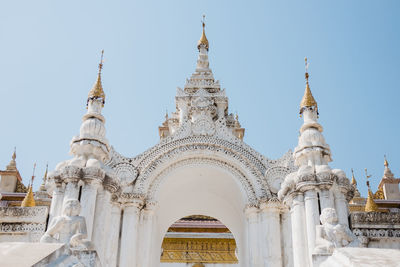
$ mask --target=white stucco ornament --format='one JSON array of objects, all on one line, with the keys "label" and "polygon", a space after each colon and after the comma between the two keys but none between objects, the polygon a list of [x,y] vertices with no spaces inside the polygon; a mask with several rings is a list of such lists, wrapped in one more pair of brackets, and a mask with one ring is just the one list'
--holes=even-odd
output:
[{"label": "white stucco ornament", "polygon": [[360,242],[357,238],[346,225],[339,224],[335,209],[331,208],[326,208],[321,212],[320,218],[322,225],[316,226],[316,246],[313,253],[333,253],[335,248],[348,247],[360,247]]}]

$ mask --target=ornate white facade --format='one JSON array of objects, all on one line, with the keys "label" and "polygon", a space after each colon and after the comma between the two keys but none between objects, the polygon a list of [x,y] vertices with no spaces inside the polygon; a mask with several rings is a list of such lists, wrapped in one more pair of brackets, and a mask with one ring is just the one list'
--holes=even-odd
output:
[{"label": "ornate white facade", "polygon": [[[341,233],[349,233],[349,215],[348,202],[353,198],[354,188],[342,170],[330,169],[331,151],[322,134],[322,127],[318,122],[318,108],[309,88],[308,74],[305,94],[300,109],[304,122],[300,130],[299,142],[293,153],[289,152],[277,160],[272,160],[257,152],[243,141],[244,131],[239,122],[228,110],[229,103],[225,91],[214,77],[209,65],[208,56],[209,44],[204,32],[203,23],[203,34],[198,44],[199,54],[196,69],[183,88],[176,88],[176,111],[166,116],[166,120],[159,129],[160,142],[136,157],[126,157],[115,151],[106,138],[105,118],[101,114],[106,99],[101,82],[101,63],[97,81],[88,96],[87,107],[79,133],[71,142],[72,159],[59,163],[54,171],[49,174],[46,187],[52,198],[49,214],[49,222],[62,220],[61,212],[67,200],[79,200],[81,207],[79,218],[85,217],[87,231],[82,238],[87,238],[94,250],[101,265],[111,267],[118,266],[151,267],[160,266],[161,246],[167,230],[175,221],[186,216],[200,214],[216,218],[229,228],[236,242],[238,266],[294,266],[299,267],[316,266],[336,248],[346,246],[342,236],[331,237],[331,228],[341,229]],[[325,226],[325,237],[317,236],[321,211],[327,209],[336,210],[339,225]],[[325,238],[325,243],[332,246],[324,255],[320,250],[313,256],[318,238]],[[367,231],[360,225],[357,231]],[[166,266],[181,266],[177,265],[161,263]]]}]

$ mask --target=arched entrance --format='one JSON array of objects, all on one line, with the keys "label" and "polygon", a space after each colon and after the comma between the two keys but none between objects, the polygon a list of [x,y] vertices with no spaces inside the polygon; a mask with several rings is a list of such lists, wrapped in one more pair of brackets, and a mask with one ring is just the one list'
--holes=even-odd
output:
[{"label": "arched entrance", "polygon": [[198,266],[223,266],[227,264],[230,266],[237,266],[238,260],[236,253],[236,242],[231,232],[223,223],[212,217],[200,215],[192,215],[180,219],[171,225],[163,239],[161,257],[160,256],[161,267]]},{"label": "arched entrance", "polygon": [[[239,266],[246,260],[247,224],[247,220],[244,212],[247,202],[246,194],[241,187],[240,183],[233,173],[227,169],[207,161],[196,160],[198,161],[186,161],[187,164],[178,164],[161,179],[158,189],[154,196],[156,201],[154,208],[153,227],[154,238],[153,255],[161,255],[161,248],[164,237],[167,231],[172,224],[181,218],[195,214],[203,214],[215,218],[224,223],[230,230],[236,242],[237,248],[237,256],[239,259]],[[151,266],[158,266],[154,261]]]}]

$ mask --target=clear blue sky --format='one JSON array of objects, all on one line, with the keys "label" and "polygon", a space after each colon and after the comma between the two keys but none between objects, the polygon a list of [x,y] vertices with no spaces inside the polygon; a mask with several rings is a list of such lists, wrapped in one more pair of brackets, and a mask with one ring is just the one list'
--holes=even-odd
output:
[{"label": "clear blue sky", "polygon": [[364,168],[368,168],[373,177],[372,185],[375,191],[383,172],[383,155],[386,154],[396,177],[400,176],[399,130],[400,72],[400,1],[388,1],[148,1],[39,1],[1,1],[0,6],[0,112],[1,120],[0,143],[0,166],[3,170],[9,162],[14,146],[17,146],[17,165],[26,184],[29,180],[34,162],[38,165],[35,186],[39,185],[47,161],[52,170],[58,162],[69,158],[69,141],[78,133],[88,93],[96,79],[97,67],[101,49],[105,49],[103,84],[106,94],[106,104],[104,110],[108,140],[117,150],[127,156],[135,156],[158,142],[158,126],[163,122],[165,109],[172,111],[175,107],[174,98],[177,86],[183,87],[185,80],[194,71],[197,55],[196,43],[201,34],[201,15],[206,14],[206,31],[210,44],[210,63],[216,78],[220,80],[230,99],[230,111],[238,112],[241,123],[246,129],[245,141],[267,157],[277,158],[296,146],[298,134],[302,121],[298,115],[300,101],[304,91],[304,56],[310,59],[311,89],[319,105],[320,121],[324,128],[324,134],[333,154],[332,167],[342,169],[350,176],[353,167],[362,193],[366,194]]}]

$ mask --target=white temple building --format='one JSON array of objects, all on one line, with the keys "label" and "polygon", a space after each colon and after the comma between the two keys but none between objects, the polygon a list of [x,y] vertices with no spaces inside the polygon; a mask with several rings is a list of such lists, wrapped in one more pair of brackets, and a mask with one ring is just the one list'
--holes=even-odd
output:
[{"label": "white temple building", "polygon": [[[106,96],[101,83],[103,64],[101,60],[97,79],[88,96],[86,113],[77,136],[73,137],[70,145],[71,159],[61,162],[47,175],[41,189],[33,194],[31,186],[21,189],[21,179],[15,164],[15,156],[6,171],[1,171],[0,191],[3,198],[0,207],[0,266],[75,266],[138,267],[221,266],[262,267],[373,266],[400,266],[400,196],[398,182],[385,163],[385,178],[380,186],[383,198],[375,198],[370,189],[368,199],[360,197],[355,179],[351,182],[343,170],[330,168],[331,151],[323,135],[323,128],[318,121],[318,105],[311,92],[307,69],[305,90],[299,110],[303,123],[300,129],[297,146],[276,161],[261,154],[244,142],[245,130],[241,126],[237,117],[230,113],[227,93],[214,78],[208,59],[209,47],[203,22],[203,31],[197,46],[198,57],[195,71],[182,88],[176,88],[176,111],[166,115],[165,121],[159,128],[160,142],[137,156],[129,157],[119,154],[106,138],[106,125],[102,110],[106,104]],[[17,254],[27,250],[34,251],[24,259],[18,258]],[[11,204],[25,197],[23,207]]]}]

